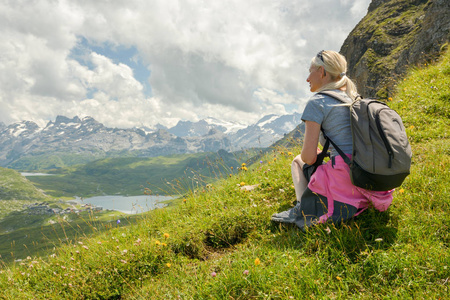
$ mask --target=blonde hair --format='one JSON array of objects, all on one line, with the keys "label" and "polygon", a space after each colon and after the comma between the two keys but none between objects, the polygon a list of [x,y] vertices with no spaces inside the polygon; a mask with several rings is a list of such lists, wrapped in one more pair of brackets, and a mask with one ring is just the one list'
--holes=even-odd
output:
[{"label": "blonde hair", "polygon": [[359,96],[356,85],[354,83],[346,74],[347,70],[347,62],[344,56],[337,52],[330,50],[318,52],[320,53],[312,59],[311,64],[313,66],[318,67],[322,66],[326,72],[330,74],[331,78],[331,82],[319,88],[318,92],[326,90],[335,89],[339,89],[345,86],[345,91],[350,98],[354,100]]}]

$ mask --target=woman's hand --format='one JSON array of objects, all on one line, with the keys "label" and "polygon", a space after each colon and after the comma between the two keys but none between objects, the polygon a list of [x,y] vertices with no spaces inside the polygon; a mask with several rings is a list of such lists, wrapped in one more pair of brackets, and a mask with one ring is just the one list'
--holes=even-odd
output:
[{"label": "woman's hand", "polygon": [[315,122],[311,121],[305,121],[305,132],[302,151],[301,154],[301,159],[306,163],[310,165],[314,164],[317,158],[317,154],[322,151],[318,148],[319,137],[321,125]]}]

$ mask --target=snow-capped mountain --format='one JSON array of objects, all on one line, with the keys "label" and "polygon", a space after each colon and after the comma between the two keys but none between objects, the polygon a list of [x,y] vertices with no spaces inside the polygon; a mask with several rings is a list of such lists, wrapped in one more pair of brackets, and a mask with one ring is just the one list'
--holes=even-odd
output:
[{"label": "snow-capped mountain", "polygon": [[269,115],[264,117],[254,124],[238,131],[230,135],[232,144],[239,148],[244,149],[254,147],[260,147],[264,148],[271,145],[280,139],[286,134],[292,131],[301,121],[301,114],[297,113],[281,116],[275,115]]},{"label": "snow-capped mountain", "polygon": [[58,116],[54,122],[50,121],[45,127],[41,128],[35,122],[25,121],[6,126],[0,122],[0,166],[18,168],[23,167],[23,161],[27,158],[45,155],[53,155],[56,160],[63,160],[68,156],[92,156],[92,159],[113,156],[127,155],[140,156],[162,156],[174,154],[205,152],[216,152],[221,149],[228,151],[234,151],[254,147],[267,147],[283,137],[287,133],[293,130],[300,121],[300,114],[296,114],[282,116],[272,115],[267,116],[250,126],[208,118],[197,122],[181,121],[174,127],[165,129],[159,125],[157,129],[143,128],[121,129],[107,127],[88,116],[82,119],[75,117],[71,119],[63,116]]},{"label": "snow-capped mountain", "polygon": [[209,117],[204,119],[208,124],[218,126],[216,127],[227,128],[224,132],[225,134],[229,134],[237,132],[238,130],[246,128],[248,126],[243,124],[235,122],[231,122],[217,119],[215,118]]},{"label": "snow-capped mountain", "polygon": [[173,127],[167,130],[171,133],[179,137],[183,137],[202,136],[208,133],[211,129],[215,129],[228,135],[246,127],[247,126],[242,124],[224,121],[219,120],[215,118],[210,117],[204,119],[197,122],[185,121],[180,121]]}]

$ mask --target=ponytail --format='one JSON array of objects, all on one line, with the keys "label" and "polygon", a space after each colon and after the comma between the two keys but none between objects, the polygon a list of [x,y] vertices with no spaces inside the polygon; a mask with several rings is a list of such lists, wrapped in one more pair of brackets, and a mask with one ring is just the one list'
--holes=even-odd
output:
[{"label": "ponytail", "polygon": [[320,92],[326,90],[339,89],[345,86],[345,91],[348,96],[353,100],[355,100],[359,94],[358,95],[356,84],[346,75],[347,67],[347,62],[344,56],[334,51],[329,50],[327,51],[321,51],[317,56],[312,59],[311,65],[318,67],[322,66],[326,72],[330,74],[332,80],[330,83],[326,84],[320,88],[317,92]]}]

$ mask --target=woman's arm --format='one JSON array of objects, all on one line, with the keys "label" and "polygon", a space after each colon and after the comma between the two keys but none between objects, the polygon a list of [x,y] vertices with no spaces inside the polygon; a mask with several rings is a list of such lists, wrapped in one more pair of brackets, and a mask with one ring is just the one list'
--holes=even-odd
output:
[{"label": "woman's arm", "polygon": [[306,163],[310,165],[314,164],[317,158],[318,148],[319,137],[321,125],[315,122],[311,121],[305,121],[305,133],[304,137],[302,150],[301,155],[301,159]]}]

